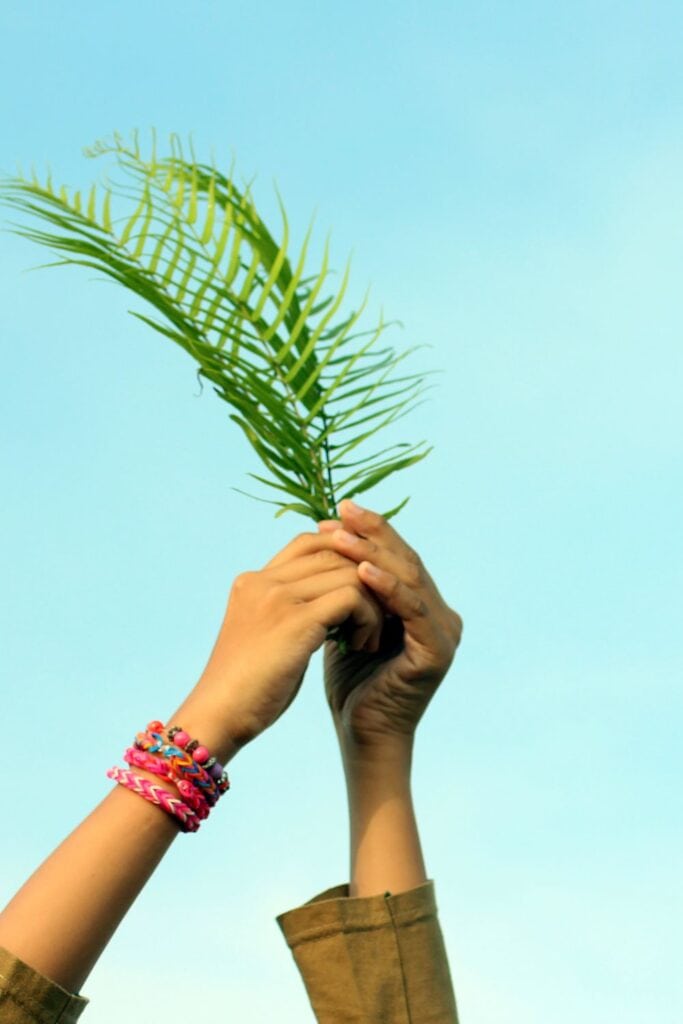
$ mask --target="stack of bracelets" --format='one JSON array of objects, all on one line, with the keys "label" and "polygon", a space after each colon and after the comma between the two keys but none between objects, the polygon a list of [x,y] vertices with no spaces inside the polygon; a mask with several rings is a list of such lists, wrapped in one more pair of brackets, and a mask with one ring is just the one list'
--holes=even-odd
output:
[{"label": "stack of bracelets", "polygon": [[134,771],[112,766],[106,773],[108,777],[158,806],[177,819],[183,832],[196,832],[220,797],[230,787],[228,777],[223,767],[198,740],[192,738],[178,726],[174,726],[163,735],[165,727],[159,720],[148,723],[147,731],[136,734],[134,745],[125,750],[124,759],[129,766],[140,768],[173,782],[181,797],[173,797],[165,787],[157,785]]}]

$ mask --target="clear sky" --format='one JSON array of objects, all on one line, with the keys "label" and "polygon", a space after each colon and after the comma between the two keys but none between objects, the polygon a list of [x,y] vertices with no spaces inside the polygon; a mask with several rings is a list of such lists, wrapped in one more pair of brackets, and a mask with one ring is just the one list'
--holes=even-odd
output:
[{"label": "clear sky", "polygon": [[[338,267],[353,248],[355,297],[372,282],[374,302],[406,325],[395,343],[429,342],[426,362],[445,371],[431,400],[400,428],[436,444],[429,459],[372,494],[381,507],[412,493],[397,522],[466,622],[462,648],[418,733],[416,799],[430,875],[434,878],[463,1024],[678,1023],[681,1019],[681,776],[683,520],[683,5],[673,2],[533,2],[221,3],[8,1],[0,11],[0,169],[50,161],[56,179],[78,185],[100,172],[80,149],[116,128],[193,132],[197,149],[256,175],[256,200],[272,209],[274,179],[300,232],[315,208],[320,238],[330,228]],[[4,755],[0,899],[5,898],[111,787],[104,775],[140,725],[175,708],[203,669],[219,627],[233,576],[263,563],[306,523],[294,515],[273,521],[269,509],[237,494],[256,464],[223,405],[207,387],[200,398],[189,358],[126,314],[132,298],[78,270],[24,272],[47,255],[7,234],[0,237],[0,481],[0,677]],[[84,987],[98,1024],[115,1024],[133,1004],[139,1021],[170,1005],[163,985],[188,995],[198,975],[208,981],[202,1009],[217,1021],[301,1024],[311,1013],[273,916],[346,878],[346,828],[341,774],[316,662],[291,713],[232,763],[233,791],[198,837],[180,837]]]}]

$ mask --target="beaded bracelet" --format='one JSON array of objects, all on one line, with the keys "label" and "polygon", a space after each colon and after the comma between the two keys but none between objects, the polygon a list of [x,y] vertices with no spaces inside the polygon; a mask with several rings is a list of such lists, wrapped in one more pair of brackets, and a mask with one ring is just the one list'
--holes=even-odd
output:
[{"label": "beaded bracelet", "polygon": [[222,764],[209,754],[208,750],[196,739],[190,740],[189,734],[179,726],[173,726],[167,731],[168,739],[192,756],[193,760],[198,764],[216,781],[217,787],[221,794],[230,788],[228,776]]},{"label": "beaded bracelet", "polygon": [[[217,797],[227,791],[230,786],[228,775],[224,768],[197,739],[190,740],[189,734],[179,726],[174,726],[167,731],[168,740],[172,746],[179,747],[182,753],[165,754],[165,756],[181,756],[177,767],[185,766],[185,773],[194,777],[195,785],[201,779],[209,792],[213,792],[213,787],[205,783],[204,772],[215,785]],[[146,734],[137,734],[144,745],[142,749],[147,749],[151,752],[161,751],[162,738],[164,724],[156,720],[148,724]],[[148,746],[144,738],[148,737],[154,741]]]},{"label": "beaded bracelet", "polygon": [[200,819],[183,801],[170,795],[166,789],[155,784],[134,772],[114,766],[106,772],[106,776],[160,807],[179,821],[181,830],[185,832],[196,832],[200,824]]},{"label": "beaded bracelet", "polygon": [[179,747],[165,743],[161,734],[148,728],[147,732],[137,734],[134,743],[138,749],[152,753],[168,759],[174,771],[180,777],[185,777],[200,791],[211,806],[215,805],[220,795],[216,783],[192,757]]},{"label": "beaded bracelet", "polygon": [[221,793],[229,790],[230,784],[227,774],[221,763],[211,756],[204,745],[197,739],[190,739],[188,733],[178,725],[174,725],[169,729],[167,734],[169,739],[183,750],[186,754],[190,754],[197,763],[203,767],[215,781]]},{"label": "beaded bracelet", "polygon": [[128,747],[123,756],[126,763],[132,767],[138,767],[168,779],[173,782],[185,801],[201,820],[206,819],[210,812],[210,806],[204,796],[189,782],[175,775],[172,764],[162,758],[135,747]]}]

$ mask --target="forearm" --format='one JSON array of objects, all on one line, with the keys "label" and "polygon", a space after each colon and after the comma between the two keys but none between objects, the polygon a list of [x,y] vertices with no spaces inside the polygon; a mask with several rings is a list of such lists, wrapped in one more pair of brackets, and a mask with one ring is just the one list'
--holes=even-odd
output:
[{"label": "forearm", "polygon": [[25,883],[0,916],[0,944],[40,972],[71,992],[78,992],[115,930],[178,833],[178,829],[169,816],[137,796],[117,786],[61,844]]},{"label": "forearm", "polygon": [[[69,991],[78,992],[116,929],[180,831],[174,818],[136,794],[116,785],[98,806],[61,844],[33,874],[0,915],[0,944],[31,966]],[[216,720],[193,694],[170,719],[200,738],[225,763],[234,752],[218,732]],[[157,784],[164,784],[158,776],[146,775]],[[118,761],[115,751],[108,764]],[[165,787],[178,796],[170,783]]]},{"label": "forearm", "polygon": [[423,884],[427,879],[412,799],[411,784],[412,741],[402,740],[374,751],[342,748],[349,806],[350,840],[350,896],[364,897],[387,892],[399,893]]}]

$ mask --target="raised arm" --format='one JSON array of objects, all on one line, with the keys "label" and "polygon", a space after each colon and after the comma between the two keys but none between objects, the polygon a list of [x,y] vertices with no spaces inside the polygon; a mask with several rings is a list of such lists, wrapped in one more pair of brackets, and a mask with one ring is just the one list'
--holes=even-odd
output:
[{"label": "raised arm", "polygon": [[[334,551],[331,537],[302,533],[260,571],[239,575],[233,586],[222,627],[202,677],[184,702],[165,722],[167,728],[175,724],[200,741],[223,765],[282,714],[296,694],[312,652],[323,644],[328,628],[351,618],[353,644],[360,647],[377,633],[380,617],[378,607],[358,577],[355,565]],[[0,915],[0,946],[69,992],[78,992],[114,931],[179,832],[177,820],[134,793],[117,785],[36,871]],[[136,767],[137,774],[179,796],[171,782]],[[144,727],[144,723],[131,723],[131,734]],[[120,752],[112,751],[110,765]]]},{"label": "raised arm", "polygon": [[365,1020],[389,1024],[457,1024],[457,1012],[445,947],[438,920],[433,885],[427,878],[411,795],[411,767],[416,726],[450,665],[461,636],[462,620],[445,602],[417,555],[388,523],[374,513],[342,501],[341,520],[321,522],[320,532],[331,539],[334,549],[356,563],[359,579],[372,591],[383,609],[383,631],[365,650],[342,652],[330,643],[325,649],[325,678],[327,695],[338,737],[347,784],[350,826],[350,882],[319,895],[307,904],[280,916],[279,921],[298,965],[320,1024],[338,1024],[343,1020]]},{"label": "raised arm", "polygon": [[341,522],[321,523],[321,531],[331,538],[336,551],[358,563],[358,576],[374,593],[387,615],[381,640],[374,651],[353,653],[343,657],[329,644],[326,650],[326,689],[340,745],[348,789],[350,817],[351,857],[350,895],[367,896],[388,891],[397,893],[425,883],[427,877],[413,808],[410,783],[414,738],[418,722],[452,662],[462,631],[462,619],[445,602],[420,559],[393,528],[376,514],[344,501]]}]

